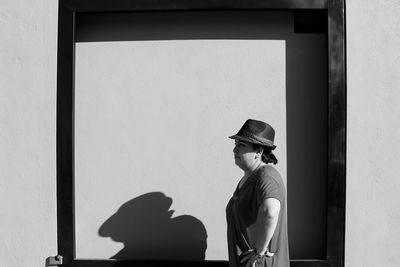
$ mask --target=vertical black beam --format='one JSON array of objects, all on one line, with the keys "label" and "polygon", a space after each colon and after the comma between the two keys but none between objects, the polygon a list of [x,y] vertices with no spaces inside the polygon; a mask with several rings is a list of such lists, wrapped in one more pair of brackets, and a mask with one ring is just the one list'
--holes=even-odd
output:
[{"label": "vertical black beam", "polygon": [[59,0],[58,38],[57,79],[57,128],[56,132],[57,144],[57,149],[56,153],[57,159],[57,223],[58,245],[58,254],[63,256],[64,260],[64,264],[68,266],[72,261],[74,257],[74,196],[74,165],[74,139],[73,135],[74,123],[73,109],[74,67],[74,46],[74,12],[69,9],[64,5],[64,0]]},{"label": "vertical black beam", "polygon": [[328,96],[329,94],[328,132],[329,136],[328,141],[328,206],[327,213],[327,258],[332,267],[344,267],[345,210],[346,178],[346,94],[345,43],[345,5],[344,0],[333,0],[329,2],[328,13],[328,50],[329,64],[328,69],[329,89]]}]

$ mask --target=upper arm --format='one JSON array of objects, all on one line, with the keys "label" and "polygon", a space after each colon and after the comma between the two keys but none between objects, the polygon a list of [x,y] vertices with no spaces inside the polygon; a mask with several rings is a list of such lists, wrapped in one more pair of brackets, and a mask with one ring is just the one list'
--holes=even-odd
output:
[{"label": "upper arm", "polygon": [[259,210],[259,214],[263,216],[262,217],[270,218],[274,218],[279,215],[280,209],[280,202],[278,199],[274,198],[265,198],[261,203]]},{"label": "upper arm", "polygon": [[257,196],[257,207],[261,208],[265,210],[267,209],[272,211],[276,211],[277,208],[280,209],[280,203],[285,200],[284,199],[284,195],[283,190],[279,183],[274,179],[271,177],[265,176],[267,177],[264,177],[260,178]]}]

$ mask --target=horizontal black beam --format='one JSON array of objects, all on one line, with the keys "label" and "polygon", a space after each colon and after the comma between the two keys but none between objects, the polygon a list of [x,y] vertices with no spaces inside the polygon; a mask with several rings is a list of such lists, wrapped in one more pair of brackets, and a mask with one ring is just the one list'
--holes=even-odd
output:
[{"label": "horizontal black beam", "polygon": [[60,0],[60,4],[67,7],[75,12],[100,12],[133,11],[181,10],[224,10],[237,9],[241,10],[246,9],[325,9],[328,5],[328,0],[254,0],[206,0],[200,1],[194,0],[190,1],[186,0],[115,0],[111,1],[105,0],[88,0],[84,1],[78,0]]},{"label": "horizontal black beam", "polygon": [[[74,260],[72,264],[73,267],[228,267],[229,265],[228,261],[149,261],[127,260],[122,261],[108,260]],[[290,260],[290,267],[330,267],[328,261],[324,260]]]},{"label": "horizontal black beam", "polygon": [[74,267],[228,267],[229,265],[227,261],[166,261],[161,260],[157,261],[147,260],[149,261],[137,260],[118,260],[120,261],[112,260],[74,260],[71,266]]}]

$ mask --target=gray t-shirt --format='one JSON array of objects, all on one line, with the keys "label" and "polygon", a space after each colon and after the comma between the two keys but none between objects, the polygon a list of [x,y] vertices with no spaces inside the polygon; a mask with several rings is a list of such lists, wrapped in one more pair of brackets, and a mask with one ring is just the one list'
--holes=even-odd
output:
[{"label": "gray t-shirt", "polygon": [[274,198],[280,201],[281,207],[277,225],[274,233],[269,245],[269,251],[275,253],[273,257],[265,257],[263,263],[263,267],[289,267],[289,259],[287,229],[287,219],[285,188],[282,178],[276,169],[270,165],[265,165],[254,172],[244,183],[241,188],[237,187],[226,208],[227,223],[228,247],[230,267],[241,267],[240,260],[240,254],[252,248],[250,244],[246,229],[256,222],[258,211],[262,201],[268,198]]}]

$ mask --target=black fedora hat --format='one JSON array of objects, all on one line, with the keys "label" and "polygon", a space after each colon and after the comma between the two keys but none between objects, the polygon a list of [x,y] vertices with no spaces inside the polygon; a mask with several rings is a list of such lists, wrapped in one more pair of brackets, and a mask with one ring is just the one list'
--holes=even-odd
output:
[{"label": "black fedora hat", "polygon": [[274,150],[276,146],[274,144],[275,130],[268,124],[262,121],[255,120],[251,119],[248,119],[241,128],[237,134],[229,137],[232,139],[246,141],[251,143],[270,147]]}]

